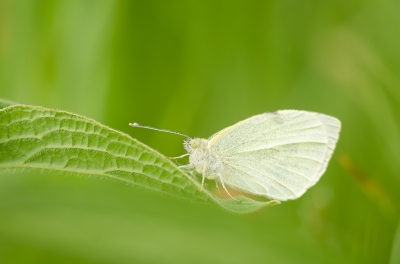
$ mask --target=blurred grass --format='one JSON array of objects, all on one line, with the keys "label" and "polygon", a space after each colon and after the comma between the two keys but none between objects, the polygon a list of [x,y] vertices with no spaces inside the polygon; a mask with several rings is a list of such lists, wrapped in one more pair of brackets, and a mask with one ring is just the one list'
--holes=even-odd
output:
[{"label": "blurred grass", "polygon": [[400,50],[398,46],[400,23],[398,2],[369,0],[321,2],[265,1],[60,1],[0,0],[0,97],[21,103],[39,105],[71,111],[96,119],[114,128],[128,133],[168,156],[183,154],[182,138],[155,132],[131,129],[127,124],[133,122],[175,130],[194,136],[208,137],[218,130],[254,114],[281,109],[299,109],[317,111],[338,117],[344,126],[337,149],[327,171],[318,184],[299,199],[246,216],[233,215],[210,206],[187,202],[108,181],[43,174],[3,174],[0,178],[0,262],[5,263],[171,263],[182,262],[205,263],[263,263],[267,261],[274,263],[399,263],[398,233],[400,196],[400,118],[400,79]]}]

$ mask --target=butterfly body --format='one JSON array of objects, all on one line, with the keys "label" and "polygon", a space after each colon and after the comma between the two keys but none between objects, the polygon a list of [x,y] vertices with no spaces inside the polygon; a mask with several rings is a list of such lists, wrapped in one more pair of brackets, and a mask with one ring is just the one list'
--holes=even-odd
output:
[{"label": "butterfly body", "polygon": [[184,146],[189,155],[189,163],[194,166],[196,172],[202,174],[205,178],[209,179],[213,179],[220,178],[222,166],[221,161],[217,154],[218,153],[213,153],[209,147],[209,140],[205,139],[197,138],[188,139],[184,142]]}]

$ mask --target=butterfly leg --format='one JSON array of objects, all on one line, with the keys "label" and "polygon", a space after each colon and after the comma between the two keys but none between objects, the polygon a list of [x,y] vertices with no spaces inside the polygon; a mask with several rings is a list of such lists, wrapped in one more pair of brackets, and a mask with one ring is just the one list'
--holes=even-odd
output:
[{"label": "butterfly leg", "polygon": [[240,201],[238,200],[231,195],[224,184],[223,180],[222,179],[221,174],[220,176],[220,180],[223,187],[227,194],[233,199],[237,201]]},{"label": "butterfly leg", "polygon": [[175,159],[178,159],[191,155],[187,153],[176,157],[169,157],[167,158],[171,160]]},{"label": "butterfly leg", "polygon": [[194,171],[194,166],[192,164],[189,164],[185,165],[181,165],[178,167],[184,171],[184,172],[188,173],[192,176],[194,176],[195,170]]},{"label": "butterfly leg", "polygon": [[202,191],[204,186],[205,176],[205,167],[204,167],[202,175],[202,179],[200,191]]},{"label": "butterfly leg", "polygon": [[184,165],[180,165],[179,168],[184,170],[188,169],[192,169],[194,166],[191,164],[188,164]]},{"label": "butterfly leg", "polygon": [[222,197],[222,196],[218,183],[218,181],[215,181],[216,187],[216,188],[218,191],[220,197]]}]

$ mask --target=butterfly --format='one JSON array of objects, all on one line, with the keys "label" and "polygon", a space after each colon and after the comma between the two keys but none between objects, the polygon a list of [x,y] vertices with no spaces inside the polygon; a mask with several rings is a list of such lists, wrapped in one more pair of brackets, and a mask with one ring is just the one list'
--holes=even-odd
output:
[{"label": "butterfly", "polygon": [[134,123],[129,125],[182,135],[187,137],[183,144],[187,154],[181,156],[189,156],[189,164],[182,167],[187,169],[191,169],[202,175],[202,188],[205,179],[218,180],[228,194],[233,198],[226,186],[254,195],[262,196],[281,201],[299,198],[305,191],[316,183],[324,173],[338,141],[341,123],[337,118],[322,114],[313,112],[294,110],[280,110],[274,112],[259,114],[239,122],[218,132],[207,139],[190,137],[178,132],[144,126]]}]

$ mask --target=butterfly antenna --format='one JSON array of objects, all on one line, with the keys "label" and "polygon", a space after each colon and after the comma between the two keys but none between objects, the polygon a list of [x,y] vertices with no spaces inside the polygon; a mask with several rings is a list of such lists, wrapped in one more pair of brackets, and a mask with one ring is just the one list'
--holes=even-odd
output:
[{"label": "butterfly antenna", "polygon": [[129,123],[129,126],[141,128],[143,128],[156,131],[164,132],[178,135],[188,138],[190,138],[189,136],[182,133],[169,130],[165,129],[161,129],[148,126],[144,126],[137,123]]}]

